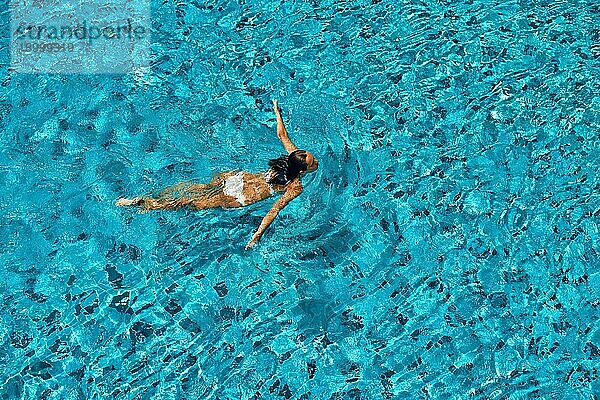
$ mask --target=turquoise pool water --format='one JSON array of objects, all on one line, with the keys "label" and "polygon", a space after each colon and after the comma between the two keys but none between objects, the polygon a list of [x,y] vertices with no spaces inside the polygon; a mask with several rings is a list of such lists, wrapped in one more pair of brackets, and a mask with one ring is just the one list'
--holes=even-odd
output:
[{"label": "turquoise pool water", "polygon": [[[0,61],[0,208],[0,399],[598,399],[600,348],[599,201],[600,67],[600,7],[597,2],[369,1],[240,1],[152,2],[152,74],[122,75],[30,75],[9,73],[8,14],[2,2]],[[292,139],[319,157],[320,169],[304,179],[305,193],[284,210],[253,252],[243,249],[271,202],[225,211],[137,213],[113,207],[116,198],[151,192],[185,179],[205,180],[215,172],[240,168],[258,172],[283,151],[274,131],[271,99],[278,98]]]}]

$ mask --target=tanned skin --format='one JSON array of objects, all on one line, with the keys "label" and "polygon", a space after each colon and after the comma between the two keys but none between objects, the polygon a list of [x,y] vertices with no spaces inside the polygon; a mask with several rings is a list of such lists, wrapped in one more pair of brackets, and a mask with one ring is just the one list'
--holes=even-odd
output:
[{"label": "tanned skin", "polygon": [[[217,190],[222,182],[240,171],[231,171],[216,174],[209,184],[202,184],[183,182],[166,188],[156,197],[138,197],[130,199],[124,198],[120,199],[116,202],[116,206],[139,206],[142,212],[153,210],[174,210],[184,208],[191,208],[196,210],[221,207],[222,208],[234,208],[246,206],[265,199],[271,196],[271,189],[266,181],[263,173],[243,173],[243,194],[245,198],[245,204],[239,203],[236,198]],[[245,247],[246,250],[254,246],[262,236],[281,210],[295,198],[303,192],[300,176],[286,185],[271,185],[274,192],[283,193],[275,202],[263,219],[259,227]],[[288,154],[298,149],[288,136],[278,105],[277,100],[273,100],[273,108],[276,115],[277,125],[277,135]],[[318,167],[318,160],[310,153],[306,151],[306,158],[307,170],[301,172],[301,176],[308,172],[314,172]]]}]

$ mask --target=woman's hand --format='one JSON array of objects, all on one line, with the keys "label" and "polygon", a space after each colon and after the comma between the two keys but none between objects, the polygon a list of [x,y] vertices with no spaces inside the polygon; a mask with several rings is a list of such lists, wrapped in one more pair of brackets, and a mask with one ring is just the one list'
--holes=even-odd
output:
[{"label": "woman's hand", "polygon": [[250,248],[254,247],[257,241],[257,239],[253,237],[248,243],[245,247],[245,250],[249,250]]},{"label": "woman's hand", "polygon": [[278,107],[278,103],[276,99],[274,99],[273,102],[273,108],[276,113],[280,112],[279,111]]},{"label": "woman's hand", "polygon": [[288,185],[286,191],[282,196],[278,198],[262,220],[260,225],[245,248],[247,250],[253,247],[273,221],[278,214],[289,202],[302,193],[302,185],[300,179],[298,177]]}]

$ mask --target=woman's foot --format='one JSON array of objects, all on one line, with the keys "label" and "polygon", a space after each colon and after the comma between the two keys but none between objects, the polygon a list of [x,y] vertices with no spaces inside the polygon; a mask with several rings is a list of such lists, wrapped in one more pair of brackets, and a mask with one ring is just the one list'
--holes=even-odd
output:
[{"label": "woman's foot", "polygon": [[117,200],[115,204],[120,207],[127,206],[131,206],[138,205],[142,202],[142,198],[137,197],[132,199],[122,198]]}]

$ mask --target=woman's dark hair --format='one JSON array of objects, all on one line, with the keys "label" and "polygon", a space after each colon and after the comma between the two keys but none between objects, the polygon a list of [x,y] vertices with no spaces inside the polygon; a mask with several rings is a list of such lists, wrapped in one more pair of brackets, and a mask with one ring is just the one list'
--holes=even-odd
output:
[{"label": "woman's dark hair", "polygon": [[306,161],[307,155],[306,151],[302,150],[296,150],[288,155],[284,155],[278,158],[269,160],[268,164],[272,172],[271,177],[268,182],[270,184],[286,185],[300,175],[300,173],[307,170],[308,166]]}]

